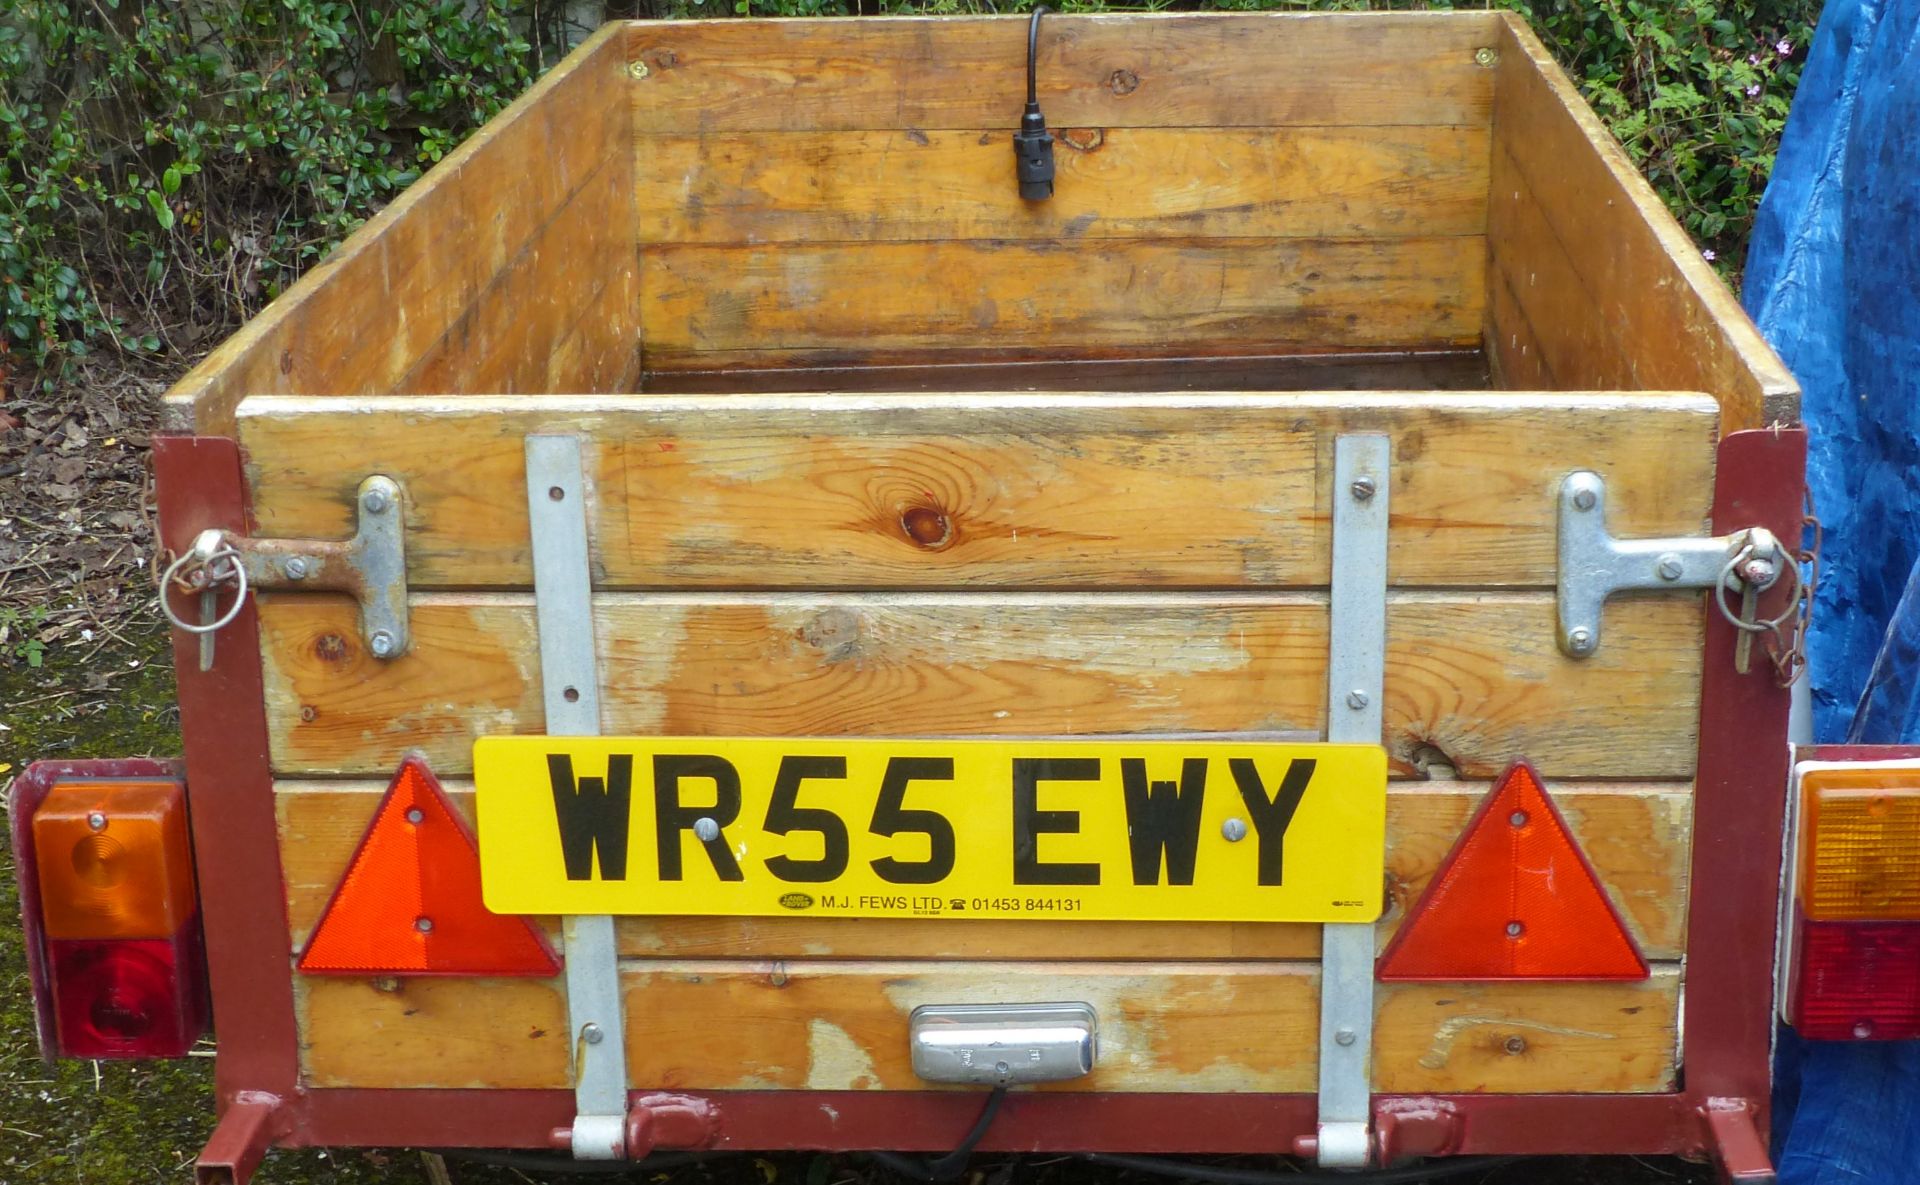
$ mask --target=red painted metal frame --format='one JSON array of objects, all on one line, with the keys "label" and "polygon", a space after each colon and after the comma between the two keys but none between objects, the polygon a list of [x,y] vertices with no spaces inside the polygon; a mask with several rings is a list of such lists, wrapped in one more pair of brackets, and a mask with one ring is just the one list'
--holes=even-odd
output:
[{"label": "red painted metal frame", "polygon": [[[1459,1153],[1721,1153],[1731,1178],[1766,1180],[1765,1141],[1772,1024],[1772,970],[1788,750],[1785,742],[1788,696],[1759,652],[1747,675],[1734,672],[1735,630],[1709,608],[1706,624],[1680,1090],[1651,1095],[1470,1095],[1429,1098],[1376,1097],[1376,1109],[1440,1116],[1447,1131],[1421,1143]],[[545,1148],[551,1132],[573,1118],[570,1091],[303,1089],[299,1083],[289,930],[282,886],[272,797],[257,618],[250,606],[221,634],[212,671],[199,673],[193,640],[175,639],[195,841],[206,890],[206,929],[219,1040],[220,1163],[203,1162],[203,1181],[245,1179],[231,1167],[267,1145],[389,1145]],[[1312,1095],[1046,1093],[1014,1095],[980,1146],[986,1150],[1281,1153],[1316,1127]],[[953,1146],[978,1114],[978,1095],[960,1092],[691,1092],[715,1111],[710,1144],[720,1148],[944,1150]],[[1795,429],[1733,433],[1721,442],[1714,503],[1715,532],[1762,524],[1784,539],[1799,538],[1806,436]],[[230,439],[174,437],[155,441],[163,540],[178,551],[203,527],[246,529],[245,488],[238,449]]]}]

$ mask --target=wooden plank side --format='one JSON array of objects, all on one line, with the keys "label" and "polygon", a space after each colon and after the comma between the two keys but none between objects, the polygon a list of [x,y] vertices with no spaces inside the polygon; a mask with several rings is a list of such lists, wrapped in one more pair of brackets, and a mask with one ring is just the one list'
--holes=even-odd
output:
[{"label": "wooden plank side", "polygon": [[[166,424],[171,430],[231,434],[234,409],[242,398],[255,393],[368,394],[389,391],[436,344],[608,158],[612,144],[622,144],[628,114],[620,104],[624,74],[621,31],[613,26],[594,35],[539,83],[395,200],[180,381],[166,397]],[[606,216],[624,223],[629,213],[624,204]]]},{"label": "wooden plank side", "polygon": [[1484,248],[1478,235],[1395,239],[1162,238],[1100,242],[993,240],[945,242],[752,246],[646,245],[642,251],[641,330],[648,370],[698,367],[704,352],[748,349],[766,352],[963,349],[983,344],[1071,351],[1145,347],[1206,352],[1440,347],[1476,345],[1484,309]]},{"label": "wooden plank side", "polygon": [[[1475,49],[1494,45],[1500,27],[1489,14],[1207,14],[1052,15],[1042,23],[1037,75],[1042,108],[1055,127],[1485,124],[1492,99],[1492,72],[1475,64]],[[643,21],[628,25],[628,55],[647,70],[632,88],[636,129],[647,134],[752,131],[942,130],[1009,127],[1017,121],[1025,89],[1026,16],[830,20]]]},{"label": "wooden plank side", "polygon": [[[481,392],[543,394],[554,391],[615,392],[638,357],[637,301],[638,251],[631,238],[632,159],[615,151],[617,136],[609,135],[597,168],[473,301],[442,337],[391,388],[396,393]],[[616,293],[610,308],[605,294]]]},{"label": "wooden plank side", "polygon": [[733,243],[982,239],[1089,239],[1179,237],[1396,237],[1482,234],[1486,225],[1488,130],[1472,127],[1060,129],[1057,150],[1058,180],[1052,201],[1020,201],[1009,130],[737,133],[638,137],[637,157],[643,164],[634,190],[639,239],[651,243]]},{"label": "wooden plank side", "polygon": [[[1324,728],[1325,594],[829,594],[601,595],[595,599],[604,728],[608,733],[714,735],[1071,735],[1203,732],[1320,733]],[[1609,607],[1607,644],[1587,661],[1568,660],[1554,647],[1551,593],[1396,593],[1389,598],[1384,740],[1399,767],[1412,771],[1416,750],[1435,749],[1467,776],[1490,776],[1521,755],[1560,777],[1691,778],[1694,759],[1703,609],[1693,596],[1627,600]],[[398,661],[373,660],[361,647],[352,602],[324,595],[265,595],[259,600],[273,766],[282,773],[389,774],[403,750],[420,749],[446,776],[468,771],[477,735],[544,731],[531,597],[452,593],[413,598],[413,651]]]},{"label": "wooden plank side", "polygon": [[1506,145],[1494,147],[1489,222],[1489,285],[1493,293],[1494,323],[1506,334],[1509,351],[1517,339],[1528,339],[1540,369],[1550,376],[1553,389],[1627,391],[1644,389],[1648,384],[1638,372],[1639,356],[1613,332],[1574,266]]},{"label": "wooden plank side", "polygon": [[[1533,200],[1550,225],[1613,339],[1625,344],[1638,384],[1647,388],[1707,390],[1721,399],[1723,432],[1798,421],[1798,386],[1716,274],[1524,22],[1506,18],[1499,63],[1494,143],[1511,154]],[[1556,337],[1556,330],[1535,322],[1543,337]]]},{"label": "wooden plank side", "polygon": [[[1143,923],[805,918],[631,917],[617,921],[620,951],[634,957],[1073,959],[1157,960],[1318,957],[1320,926],[1213,923]],[[1685,783],[1552,783],[1548,788],[1647,958],[1674,959],[1683,953],[1692,799]],[[275,789],[293,949],[301,949],[344,872],[387,785],[384,781],[281,781]],[[1484,782],[1395,782],[1389,787],[1387,818],[1388,907],[1377,928],[1381,947],[1394,935],[1490,786]],[[471,783],[451,780],[447,787],[456,807],[473,819]],[[556,919],[541,919],[557,935]]]},{"label": "wooden plank side", "polygon": [[[648,1018],[627,1042],[628,1082],[636,1089],[924,1090],[908,1064],[907,1015],[917,1005],[1084,999],[1100,1017],[1101,1053],[1091,1076],[1039,1089],[1073,1091],[1311,1091],[1315,1088],[1318,979],[1314,964],[1182,962],[1155,965],[1007,963],[640,961],[621,964],[626,1016]],[[1383,984],[1376,1008],[1374,1067],[1375,1088],[1386,1092],[1648,1092],[1673,1088],[1680,969],[1662,963],[1642,983]],[[315,1087],[565,1086],[566,1058],[558,983],[414,978],[384,985],[349,979],[302,979],[299,993],[304,1077]]]},{"label": "wooden plank side", "polygon": [[1610,482],[1609,527],[1622,537],[1701,534],[1713,483],[1715,408],[1707,397],[1530,395],[1526,394],[1193,393],[632,397],[616,400],[364,400],[349,408],[319,399],[250,399],[240,421],[259,532],[270,537],[342,538],[351,533],[354,490],[368,473],[393,475],[407,490],[409,579],[414,589],[531,585],[522,439],[533,432],[574,432],[589,438],[596,575],[601,587],[1314,586],[1328,581],[1331,441],[1339,432],[1382,431],[1394,437],[1390,578],[1400,586],[1552,587],[1556,579],[1554,492],[1568,471],[1592,467]]}]

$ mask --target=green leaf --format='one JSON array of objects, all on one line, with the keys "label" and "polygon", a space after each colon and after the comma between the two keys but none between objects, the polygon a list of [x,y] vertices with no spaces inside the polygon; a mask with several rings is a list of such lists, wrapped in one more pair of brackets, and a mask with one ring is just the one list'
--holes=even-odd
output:
[{"label": "green leaf", "polygon": [[162,178],[162,186],[166,195],[172,195],[178,193],[182,180],[181,173],[177,167],[170,166],[164,172]]}]

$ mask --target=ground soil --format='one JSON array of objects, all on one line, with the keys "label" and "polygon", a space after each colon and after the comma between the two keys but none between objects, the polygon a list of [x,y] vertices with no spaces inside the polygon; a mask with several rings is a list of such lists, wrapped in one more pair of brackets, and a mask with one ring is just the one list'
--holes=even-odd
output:
[{"label": "ground soil", "polygon": [[[181,368],[115,358],[84,364],[71,380],[47,386],[17,377],[0,412],[0,705],[0,797],[27,762],[50,757],[173,755],[179,746],[167,636],[153,603],[154,547],[146,487],[148,435],[156,421],[157,395]],[[0,840],[0,1180],[12,1185],[191,1182],[191,1162],[212,1125],[212,1039],[182,1061],[129,1063],[41,1062],[21,944],[11,853]],[[282,1185],[489,1185],[582,1179],[536,1168],[439,1161],[399,1149],[276,1152],[256,1180]],[[658,1185],[875,1185],[901,1178],[863,1158],[799,1155],[739,1156],[670,1168],[638,1168],[627,1179]],[[1598,1158],[1515,1161],[1452,1179],[1487,1185],[1702,1185],[1712,1178],[1705,1168],[1672,1160]],[[981,1158],[965,1185],[1143,1185],[1158,1178],[1090,1165],[1074,1158]],[[1235,1166],[1285,1170],[1287,1162],[1241,1160]]]}]

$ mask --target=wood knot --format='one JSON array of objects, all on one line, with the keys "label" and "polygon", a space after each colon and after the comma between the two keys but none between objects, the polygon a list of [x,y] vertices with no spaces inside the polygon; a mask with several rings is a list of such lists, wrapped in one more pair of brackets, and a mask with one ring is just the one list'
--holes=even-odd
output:
[{"label": "wood knot", "polygon": [[294,359],[290,350],[283,350],[279,358],[279,370],[284,375],[290,374],[294,365]]},{"label": "wood knot", "polygon": [[1122,67],[1112,72],[1108,81],[1109,89],[1116,95],[1128,95],[1137,90],[1140,84],[1140,79],[1134,71]]},{"label": "wood knot", "polygon": [[1088,129],[1061,129],[1056,135],[1061,143],[1074,150],[1084,153],[1098,152],[1104,145],[1104,129],[1098,128]]},{"label": "wood knot", "polygon": [[945,513],[937,508],[925,506],[913,506],[901,513],[901,527],[906,538],[920,547],[932,550],[943,548],[952,541],[954,533],[951,521]]},{"label": "wood knot", "polygon": [[321,636],[315,644],[315,654],[321,661],[329,663],[339,663],[344,661],[350,656],[350,646],[342,635],[335,633],[328,633]]}]

